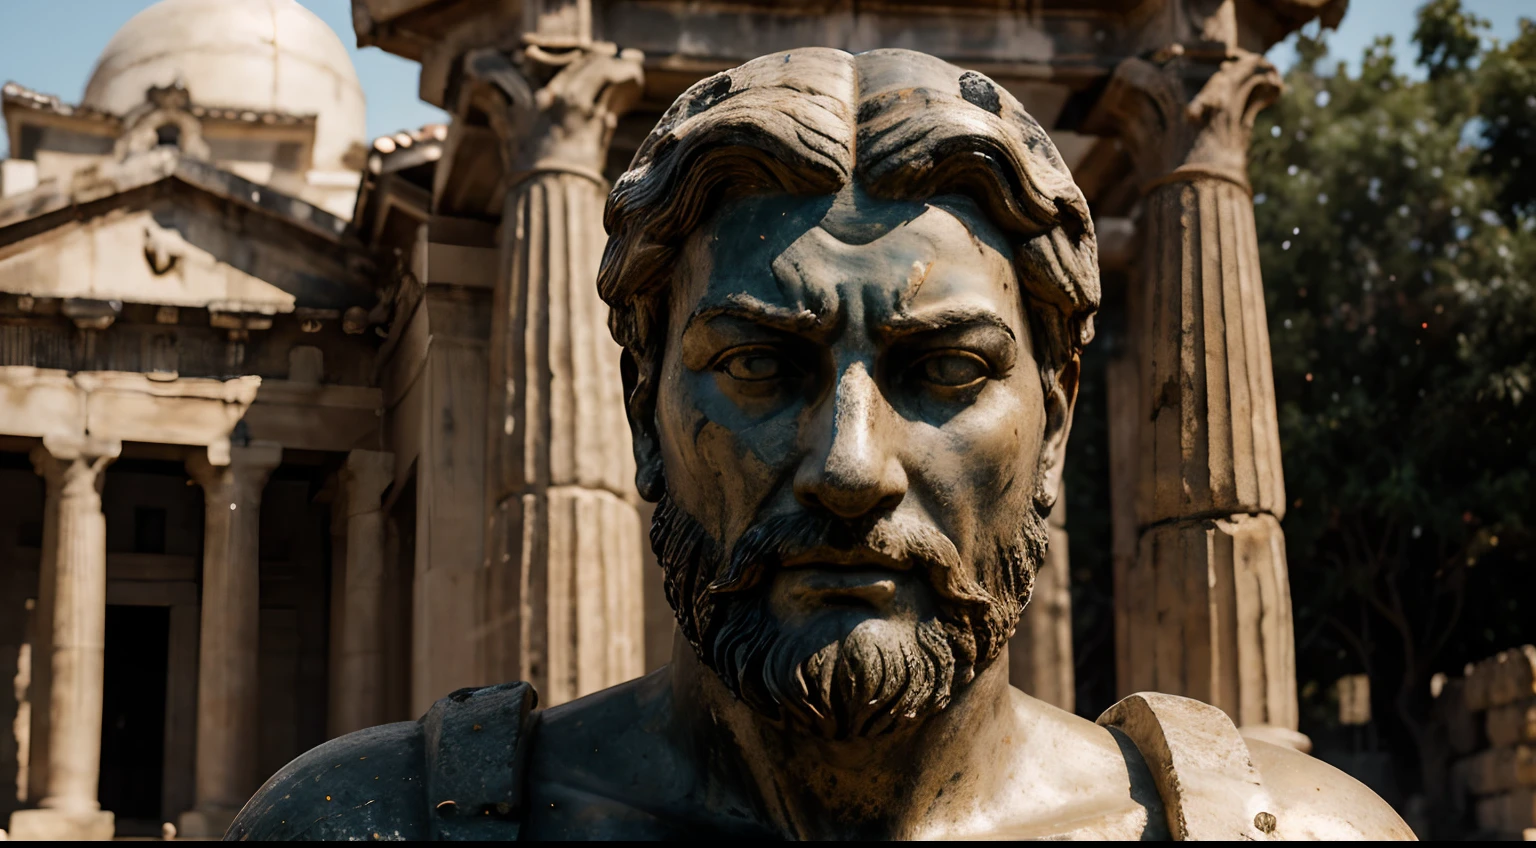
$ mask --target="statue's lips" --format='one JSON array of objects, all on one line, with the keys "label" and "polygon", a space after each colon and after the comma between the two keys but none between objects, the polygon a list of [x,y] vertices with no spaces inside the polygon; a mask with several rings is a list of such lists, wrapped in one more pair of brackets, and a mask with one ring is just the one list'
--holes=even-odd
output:
[{"label": "statue's lips", "polygon": [[777,588],[796,601],[822,604],[855,601],[879,607],[888,603],[897,595],[898,583],[905,576],[886,568],[857,568],[824,564],[820,567],[808,565],[780,572]]},{"label": "statue's lips", "polygon": [[778,580],[780,588],[790,597],[800,601],[819,602],[858,601],[881,607],[896,596],[898,582],[910,568],[909,564],[871,550],[847,550],[816,548],[785,559],[782,563]]},{"label": "statue's lips", "polygon": [[785,558],[780,563],[780,567],[787,569],[810,568],[841,570],[855,569],[862,570],[909,571],[912,564],[868,548],[842,549],[826,547],[816,547]]}]

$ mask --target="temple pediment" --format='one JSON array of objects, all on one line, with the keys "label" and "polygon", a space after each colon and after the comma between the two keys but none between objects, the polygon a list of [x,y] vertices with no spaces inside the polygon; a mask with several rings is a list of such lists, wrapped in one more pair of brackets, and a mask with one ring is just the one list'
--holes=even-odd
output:
[{"label": "temple pediment", "polygon": [[352,306],[371,307],[376,298],[366,277],[368,262],[361,248],[347,242],[346,222],[308,203],[168,151],[157,151],[122,163],[82,172],[66,186],[51,182],[0,203],[0,292],[31,298],[83,299],[205,308],[211,312],[269,316],[304,309],[344,310]]}]

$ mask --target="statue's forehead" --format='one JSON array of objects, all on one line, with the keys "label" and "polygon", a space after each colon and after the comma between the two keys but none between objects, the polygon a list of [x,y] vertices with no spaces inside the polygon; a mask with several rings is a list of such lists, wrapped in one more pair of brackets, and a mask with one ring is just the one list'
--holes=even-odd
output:
[{"label": "statue's forehead", "polygon": [[696,235],[698,247],[707,249],[709,261],[692,264],[705,278],[693,280],[691,300],[706,308],[712,300],[744,293],[765,301],[815,310],[829,308],[853,286],[880,286],[903,306],[958,296],[997,294],[1013,290],[1008,240],[972,202],[956,197],[913,202],[875,198],[853,189],[835,196],[813,197],[767,196],[746,198],[724,206],[707,228]]}]

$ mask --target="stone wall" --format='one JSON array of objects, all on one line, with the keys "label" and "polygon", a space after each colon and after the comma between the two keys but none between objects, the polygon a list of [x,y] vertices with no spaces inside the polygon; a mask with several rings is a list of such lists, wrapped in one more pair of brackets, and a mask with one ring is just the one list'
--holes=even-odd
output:
[{"label": "stone wall", "polygon": [[1536,646],[1524,645],[1469,665],[1462,677],[1446,681],[1436,697],[1436,710],[1452,755],[1443,806],[1450,832],[1481,839],[1536,840]]}]

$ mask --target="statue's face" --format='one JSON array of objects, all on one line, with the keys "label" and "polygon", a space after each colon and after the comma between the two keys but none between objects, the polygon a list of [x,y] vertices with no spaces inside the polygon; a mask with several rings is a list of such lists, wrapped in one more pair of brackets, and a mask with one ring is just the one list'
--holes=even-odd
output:
[{"label": "statue's face", "polygon": [[943,708],[953,691],[998,653],[1026,598],[1046,532],[1035,506],[1042,452],[1065,418],[1049,409],[1008,242],[977,207],[958,197],[921,203],[880,200],[851,189],[834,198],[754,197],[727,204],[690,237],[672,287],[668,332],[656,400],[655,426],[668,491],[654,533],[679,616],[695,620],[699,654],[735,692],[761,711],[803,721],[835,737],[880,732]]}]

